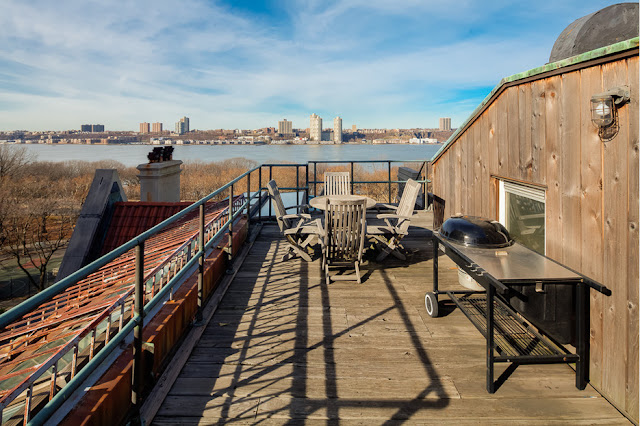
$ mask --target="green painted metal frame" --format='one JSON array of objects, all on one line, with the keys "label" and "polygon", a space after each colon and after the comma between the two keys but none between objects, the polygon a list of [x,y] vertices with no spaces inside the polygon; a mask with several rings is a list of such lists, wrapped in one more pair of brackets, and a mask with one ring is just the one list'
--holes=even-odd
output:
[{"label": "green painted metal frame", "polygon": [[[317,180],[317,164],[350,164],[351,182],[351,192],[353,193],[354,185],[359,184],[378,183],[376,184],[388,183],[388,202],[391,203],[391,185],[394,183],[398,184],[408,182],[405,180],[391,180],[391,163],[423,163],[418,173],[421,175],[425,165],[431,161],[429,160],[333,160],[319,160],[317,161],[309,161],[309,164],[314,164],[313,171],[313,180],[309,181],[307,176],[307,188],[311,184],[313,184],[314,191],[314,196],[317,196],[316,184],[322,184],[325,182]],[[383,181],[359,181],[353,180],[354,172],[354,164],[370,164],[387,164],[388,179]],[[426,178],[426,170],[425,172],[425,179],[415,180],[423,185],[423,205],[425,209],[427,208],[426,203],[426,195],[427,191],[426,184],[432,182]]]},{"label": "green painted metal frame", "polygon": [[[314,163],[314,174],[318,163],[349,163],[353,171],[353,164],[364,163],[388,163],[390,172],[391,163],[403,163],[422,162],[424,167],[426,160],[375,160],[371,161],[315,161],[299,164],[263,164],[247,171],[190,206],[79,270],[0,316],[0,328],[4,328],[45,302],[132,249],[140,252],[140,256],[136,256],[136,267],[142,272],[144,261],[144,242],[197,209],[200,213],[202,223],[205,204],[225,191],[229,191],[230,207],[228,211],[229,228],[234,223],[238,216],[245,212],[250,213],[252,200],[258,198],[261,205],[263,189],[262,184],[262,168],[268,167],[271,179],[273,167],[296,167],[296,182],[298,186],[284,189],[297,191],[297,198],[300,190],[304,190],[308,199],[309,193],[309,184],[318,182],[309,180],[309,165]],[[222,226],[206,244],[198,244],[198,249],[180,271],[145,304],[141,304],[132,319],[98,351],[88,363],[76,373],[73,377],[32,419],[28,419],[28,424],[39,425],[45,423],[55,412],[108,356],[137,328],[135,335],[140,336],[145,317],[162,301],[171,294],[176,286],[184,280],[186,274],[201,264],[205,255],[229,230],[226,226]],[[233,212],[233,186],[247,176],[247,196],[244,202]],[[257,171],[259,175],[259,190],[251,194],[250,175]],[[146,280],[144,278],[136,280],[136,300],[141,300]],[[355,181],[351,184],[368,183],[402,183],[407,181],[392,180],[383,181]],[[305,168],[305,186],[300,186],[300,166]],[[134,389],[135,398],[134,402],[138,400],[140,389]],[[418,181],[424,185],[429,181],[425,179]],[[256,214],[261,215],[260,205]],[[138,380],[132,384],[137,388]],[[202,268],[197,267],[201,274]],[[202,297],[200,290],[197,294]],[[197,302],[201,306],[202,300]]]}]

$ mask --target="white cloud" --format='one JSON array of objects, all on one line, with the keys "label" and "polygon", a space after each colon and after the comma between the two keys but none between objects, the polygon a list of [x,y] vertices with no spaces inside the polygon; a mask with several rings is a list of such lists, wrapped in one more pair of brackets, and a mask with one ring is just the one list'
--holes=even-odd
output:
[{"label": "white cloud", "polygon": [[[103,2],[81,0],[25,2],[6,0],[0,20],[0,108],[2,115],[0,129],[52,129],[77,128],[82,122],[101,122],[111,129],[135,129],[140,121],[163,121],[168,129],[181,115],[189,115],[195,128],[244,128],[272,126],[285,115],[295,118],[294,127],[307,127],[310,112],[340,115],[346,120],[370,127],[418,126],[436,123],[438,115],[466,116],[474,107],[457,98],[449,105],[454,111],[442,111],[442,100],[468,89],[494,86],[502,77],[543,64],[561,28],[553,32],[539,26],[551,12],[546,3],[530,5],[520,13],[521,3],[465,0],[452,5],[443,2],[410,0],[401,4],[380,0],[347,0],[333,3],[288,1],[273,19],[252,19],[251,15],[235,13],[226,5],[196,0],[179,1]],[[539,16],[533,25],[512,30],[491,27],[508,12]]]}]

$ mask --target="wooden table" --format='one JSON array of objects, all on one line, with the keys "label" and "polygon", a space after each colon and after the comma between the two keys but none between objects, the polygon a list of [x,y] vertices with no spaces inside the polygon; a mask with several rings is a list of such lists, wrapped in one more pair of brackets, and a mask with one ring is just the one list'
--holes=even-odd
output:
[{"label": "wooden table", "polygon": [[366,208],[368,209],[373,207],[376,205],[376,201],[371,198],[363,196],[357,195],[328,195],[326,196],[321,196],[315,197],[310,200],[309,205],[313,208],[320,210],[324,210],[325,208],[327,199],[337,201],[351,201],[366,199]]}]

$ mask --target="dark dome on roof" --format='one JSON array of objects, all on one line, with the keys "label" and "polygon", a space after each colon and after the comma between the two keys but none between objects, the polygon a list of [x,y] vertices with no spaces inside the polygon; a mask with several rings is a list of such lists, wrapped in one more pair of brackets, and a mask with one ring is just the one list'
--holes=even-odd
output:
[{"label": "dark dome on roof", "polygon": [[639,33],[639,3],[619,3],[605,8],[576,20],[565,29],[556,40],[549,59],[549,63],[557,61],[615,43],[637,37]]}]

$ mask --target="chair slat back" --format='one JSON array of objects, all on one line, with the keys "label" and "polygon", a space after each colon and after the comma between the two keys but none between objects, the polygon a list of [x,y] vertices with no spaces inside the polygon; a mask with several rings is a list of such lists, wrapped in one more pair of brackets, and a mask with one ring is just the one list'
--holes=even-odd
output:
[{"label": "chair slat back", "polygon": [[280,218],[286,214],[286,210],[283,203],[278,187],[274,179],[267,183],[267,189],[269,193],[274,207],[277,220],[279,228],[281,232],[291,227],[291,222],[287,219],[282,219]]},{"label": "chair slat back", "polygon": [[[421,185],[413,179],[409,179],[406,184],[396,211],[397,215],[409,218],[412,216],[417,198],[419,194]],[[409,226],[409,220],[402,220],[398,223],[398,227],[402,232],[406,232]]]},{"label": "chair slat back", "polygon": [[350,184],[350,172],[326,172],[324,175],[324,195],[351,195]]},{"label": "chair slat back", "polygon": [[361,259],[363,249],[366,226],[366,200],[342,201],[331,201],[327,199],[327,203],[325,211],[326,242],[327,256],[328,260],[341,260],[348,261]]}]

